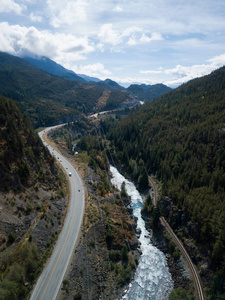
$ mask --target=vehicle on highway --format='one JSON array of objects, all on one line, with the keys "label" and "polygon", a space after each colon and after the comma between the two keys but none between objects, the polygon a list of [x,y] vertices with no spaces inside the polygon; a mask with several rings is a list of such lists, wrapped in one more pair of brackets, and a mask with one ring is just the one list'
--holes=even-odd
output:
[{"label": "vehicle on highway", "polygon": [[78,189],[78,192],[80,192],[80,189]]},{"label": "vehicle on highway", "polygon": [[69,172],[69,176],[72,176],[72,174],[73,173]]}]

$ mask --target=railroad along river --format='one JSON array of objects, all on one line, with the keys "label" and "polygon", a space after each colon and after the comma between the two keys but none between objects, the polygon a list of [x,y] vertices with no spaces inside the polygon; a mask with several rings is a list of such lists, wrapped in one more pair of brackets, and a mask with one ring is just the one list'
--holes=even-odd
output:
[{"label": "railroad along river", "polygon": [[131,198],[131,205],[133,209],[133,214],[137,219],[137,228],[141,230],[139,240],[141,244],[141,249],[142,253],[140,257],[138,267],[137,267],[133,281],[130,284],[128,289],[126,293],[122,299],[133,300],[139,299],[140,300],[144,300],[148,299],[153,300],[164,300],[169,299],[169,295],[173,289],[173,284],[172,277],[169,271],[164,253],[151,244],[151,241],[149,237],[148,238],[149,234],[145,227],[145,223],[141,215],[141,210],[143,205],[143,201],[141,196],[132,182],[128,181],[125,177],[121,175],[115,167],[110,166],[110,170],[112,174],[112,178],[111,180],[112,184],[120,190],[121,189],[121,185],[124,181],[127,193]]}]

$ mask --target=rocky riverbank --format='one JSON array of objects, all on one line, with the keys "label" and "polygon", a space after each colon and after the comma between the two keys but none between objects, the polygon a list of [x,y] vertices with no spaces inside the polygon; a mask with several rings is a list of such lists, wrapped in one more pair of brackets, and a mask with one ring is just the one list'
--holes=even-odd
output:
[{"label": "rocky riverbank", "polygon": [[205,286],[209,286],[211,283],[211,279],[213,275],[213,271],[211,269],[212,263],[209,256],[209,244],[205,243],[204,245],[198,246],[194,241],[199,238],[200,230],[199,226],[191,221],[189,215],[188,211],[178,209],[168,197],[165,197],[160,200],[161,210],[164,217],[168,220],[169,224],[173,224],[173,228],[178,236],[182,241],[186,249],[192,260],[197,267],[200,276]]},{"label": "rocky riverbank", "polygon": [[62,288],[63,292],[61,298],[66,300],[71,299],[97,299],[101,298],[108,299],[119,299],[121,296],[126,285],[133,277],[140,256],[139,243],[135,233],[136,224],[134,219],[130,213],[129,203],[129,199],[125,194],[124,196],[114,190],[103,196],[100,195],[98,188],[100,182],[102,182],[101,176],[95,172],[93,168],[85,166],[84,170],[80,168],[80,172],[83,176],[87,195],[86,200],[86,207],[85,214],[80,241],[78,246],[75,251],[75,254],[66,278],[63,283]]},{"label": "rocky riverbank", "polygon": [[146,227],[149,232],[149,236],[153,244],[165,254],[167,261],[168,266],[174,282],[174,288],[182,287],[182,288],[186,290],[190,290],[193,289],[193,286],[189,269],[185,261],[182,256],[178,255],[173,255],[176,251],[176,249],[171,246],[172,244],[164,228],[161,224],[156,228],[152,229],[152,228],[149,223],[150,223],[148,219],[146,221]]}]

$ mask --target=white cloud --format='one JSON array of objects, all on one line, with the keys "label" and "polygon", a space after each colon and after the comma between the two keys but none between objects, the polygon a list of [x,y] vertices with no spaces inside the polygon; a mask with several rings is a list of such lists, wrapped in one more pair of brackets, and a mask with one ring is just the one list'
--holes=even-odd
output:
[{"label": "white cloud", "polygon": [[80,74],[84,74],[90,76],[92,76],[100,78],[104,78],[112,74],[111,73],[111,72],[105,69],[104,65],[101,63],[96,63],[94,64],[85,65],[75,66],[70,66],[70,69],[74,70],[76,73]]},{"label": "white cloud", "polygon": [[[186,66],[178,65],[176,67],[164,70],[161,68],[158,70],[143,70],[138,73],[148,75],[152,75],[155,77],[149,78],[142,78],[142,81],[146,83],[146,82],[150,82],[154,83],[159,82],[155,76],[160,74],[162,80],[161,81],[163,83],[170,86],[177,86],[195,78],[210,74],[213,71],[225,65],[225,54],[221,54],[223,55],[216,56],[211,59],[208,60],[208,63],[204,64],[198,64],[190,66]],[[141,82],[140,78],[139,81]]]},{"label": "white cloud", "polygon": [[225,65],[225,54],[221,54],[223,55],[217,56],[215,57],[209,60],[208,59],[208,64],[195,65],[187,67],[179,65],[178,64],[175,68],[169,69],[164,71],[165,74],[169,75],[173,78],[172,79],[167,81],[167,84],[171,85],[172,84],[179,84],[184,83],[190,80],[195,78],[204,76],[209,74],[216,69]]},{"label": "white cloud", "polygon": [[152,37],[150,37],[144,33],[142,33],[141,37],[137,37],[136,42],[135,40],[134,46],[135,44],[144,43],[149,43],[153,41],[159,41],[163,40],[163,38],[161,34],[159,33],[152,33],[151,36]]},{"label": "white cloud", "polygon": [[145,71],[140,71],[141,74],[161,74],[164,72],[161,70],[149,70]]},{"label": "white cloud", "polygon": [[36,15],[32,12],[30,15],[30,18],[32,22],[42,22],[43,18],[40,16]]},{"label": "white cloud", "polygon": [[33,26],[29,27],[23,27],[18,25],[14,25],[10,26],[8,23],[4,22],[0,24],[0,50],[12,53],[12,54],[21,55],[28,53],[34,53],[38,55],[43,55],[55,60],[60,63],[71,61],[81,60],[85,59],[86,54],[93,51],[94,47],[90,44],[87,38],[78,38],[70,34],[66,34],[54,33],[46,30],[40,31]]},{"label": "white cloud", "polygon": [[87,21],[87,16],[86,9],[88,5],[85,0],[67,1],[48,0],[47,3],[49,7],[51,14],[51,23],[54,27],[58,28],[64,24],[69,25],[69,26],[76,25],[80,22],[83,23]]},{"label": "white cloud", "polygon": [[213,65],[211,66],[219,67],[225,65],[225,54],[221,54],[223,55],[216,56],[213,58],[209,60],[208,61]]},{"label": "white cloud", "polygon": [[130,46],[134,46],[138,44],[147,43],[154,41],[158,41],[163,40],[162,34],[158,33],[152,33],[150,37],[145,33],[144,34],[142,29],[134,26],[127,28],[121,33],[120,32],[113,29],[113,25],[111,24],[105,24],[101,26],[98,36],[101,42],[101,44],[110,44],[114,46],[119,44],[123,47],[126,45]]},{"label": "white cloud", "polygon": [[24,9],[26,9],[26,6],[22,5],[21,5],[17,3],[13,0],[1,0],[0,7],[0,13],[4,12],[9,13],[9,12],[13,12],[17,14],[21,14]]},{"label": "white cloud", "polygon": [[118,12],[118,13],[123,12],[123,8],[121,6],[117,5],[117,6],[113,8],[113,11]]},{"label": "white cloud", "polygon": [[105,24],[101,26],[100,31],[98,35],[98,36],[102,43],[107,43],[112,45],[116,45],[120,43],[121,43],[121,35],[116,32],[112,27],[112,24]]},{"label": "white cloud", "polygon": [[[44,1],[32,0],[1,0],[0,15],[1,20],[0,27],[0,50],[16,54],[29,53],[33,52],[38,55],[45,55],[63,65],[78,65],[78,60],[85,60],[87,72],[109,76],[108,70],[112,71],[111,77],[116,79],[117,75],[135,81],[148,83],[153,82],[175,83],[179,84],[188,80],[208,73],[224,64],[224,41],[225,25],[224,18],[225,0],[217,0],[216,4],[209,0],[200,1],[192,0],[187,1],[181,0],[129,0],[129,6],[127,0],[48,0]],[[95,63],[97,58],[99,63],[104,62],[104,66]],[[117,71],[122,64],[124,71]],[[163,65],[163,69],[158,68]]]}]

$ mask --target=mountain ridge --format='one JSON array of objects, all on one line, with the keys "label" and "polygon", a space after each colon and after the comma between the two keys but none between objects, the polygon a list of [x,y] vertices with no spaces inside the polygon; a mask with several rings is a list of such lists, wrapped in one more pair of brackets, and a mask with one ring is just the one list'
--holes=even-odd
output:
[{"label": "mountain ridge", "polygon": [[74,80],[78,81],[79,82],[83,82],[83,83],[87,82],[85,79],[78,75],[74,72],[65,68],[61,65],[44,56],[40,57],[30,57],[26,56],[21,58],[25,59],[24,60],[28,61],[36,66],[41,69],[53,75],[56,75],[61,77],[65,79]]},{"label": "mountain ridge", "polygon": [[[188,249],[198,268],[210,299],[221,299],[225,293],[225,271],[224,267],[225,257],[225,229],[224,225],[225,211],[225,111],[225,66],[208,75],[194,79],[172,91],[145,105],[134,113],[122,119],[122,120],[106,134],[117,154],[118,163],[131,178],[138,181],[143,172],[149,174],[154,174],[161,183],[162,189],[161,210],[172,228],[179,236]],[[109,128],[109,126],[103,124],[104,128]],[[150,205],[147,210],[151,211]]]},{"label": "mountain ridge", "polygon": [[71,70],[65,68],[59,64],[46,57],[35,57],[37,58],[29,57],[24,57],[24,59],[32,63],[38,67],[54,75],[60,76],[66,79],[72,80],[76,80],[80,82],[85,82],[91,85],[109,90],[126,91],[130,93],[139,98],[139,100],[147,102],[151,101],[172,89],[163,84],[148,85],[144,84],[132,84],[127,88],[120,85],[115,81],[108,78],[104,80],[101,80],[97,78],[88,76],[83,74],[77,74]]}]

